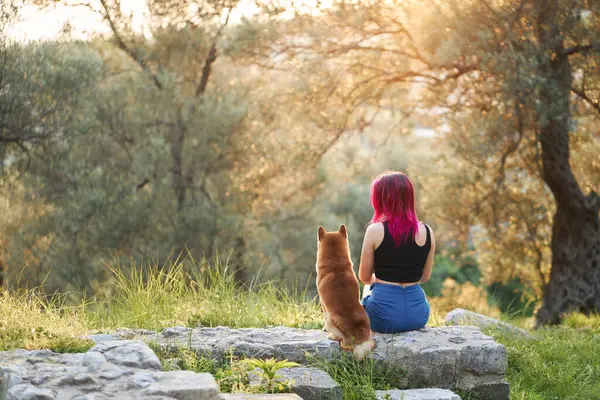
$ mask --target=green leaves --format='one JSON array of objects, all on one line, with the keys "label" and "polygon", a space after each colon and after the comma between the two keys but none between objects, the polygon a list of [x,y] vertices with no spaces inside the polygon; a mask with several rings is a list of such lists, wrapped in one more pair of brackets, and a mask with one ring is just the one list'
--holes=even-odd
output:
[{"label": "green leaves", "polygon": [[262,379],[266,387],[267,393],[282,393],[289,390],[290,381],[282,381],[278,379],[282,377],[276,373],[281,369],[300,366],[300,364],[286,360],[278,360],[274,358],[268,359],[246,359],[242,361],[251,366],[260,370],[259,375]]}]

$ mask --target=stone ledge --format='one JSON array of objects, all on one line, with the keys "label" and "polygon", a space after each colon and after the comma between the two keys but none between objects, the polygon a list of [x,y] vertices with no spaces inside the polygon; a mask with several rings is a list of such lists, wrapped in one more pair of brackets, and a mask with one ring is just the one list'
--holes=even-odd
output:
[{"label": "stone ledge", "polygon": [[295,394],[222,394],[221,396],[222,400],[304,400]]},{"label": "stone ledge", "polygon": [[463,309],[457,308],[448,313],[445,318],[445,323],[447,326],[464,325],[470,325],[482,328],[493,328],[506,333],[518,335],[527,339],[534,339],[534,337],[526,330],[488,316]]},{"label": "stone ledge", "polygon": [[[47,350],[0,352],[0,369],[4,370],[4,385],[8,391],[8,400],[19,400],[33,396],[48,399],[69,397],[81,400],[99,399],[123,395],[130,399],[146,398],[215,400],[222,397],[216,393],[216,384],[207,383],[212,377],[185,371],[162,372],[157,357],[144,342],[154,342],[163,347],[190,347],[195,351],[224,359],[232,350],[235,355],[251,357],[287,359],[306,364],[308,355],[331,361],[339,358],[342,353],[338,342],[327,340],[325,332],[279,327],[264,329],[251,328],[241,329],[218,328],[169,328],[163,332],[120,330],[112,334],[91,336],[99,343],[84,354],[57,354]],[[481,332],[478,327],[467,327],[430,328],[393,335],[376,334],[377,347],[370,357],[379,362],[403,369],[405,373],[395,376],[394,386],[401,389],[436,387],[443,389],[461,388],[490,400],[505,400],[509,398],[509,386],[504,380],[506,368],[506,348]],[[124,337],[142,340],[123,340]]]},{"label": "stone ledge", "polygon": [[99,344],[84,354],[59,354],[48,350],[34,351],[19,350],[0,353],[0,375],[3,379],[0,385],[0,395],[6,390],[6,400],[60,400],[64,399],[81,400],[129,399],[136,400],[148,399],[179,400],[220,400],[216,382],[210,374],[199,374],[189,371],[160,371],[160,361],[147,345],[138,341],[119,340]]},{"label": "stone ledge", "polygon": [[461,400],[459,396],[449,390],[439,389],[418,389],[402,390],[392,389],[394,390],[378,391],[376,393],[378,400]]},{"label": "stone ledge", "polygon": [[[377,347],[370,357],[383,363],[403,368],[407,374],[398,378],[395,386],[399,388],[424,388],[428,387],[455,388],[486,394],[489,400],[508,400],[508,385],[504,380],[507,364],[506,348],[489,336],[483,334],[479,328],[470,326],[429,328],[397,334],[376,334]],[[155,342],[164,347],[190,347],[196,351],[217,358],[225,357],[231,352],[237,356],[286,359],[305,364],[309,355],[331,361],[340,355],[339,342],[328,340],[324,331],[278,327],[263,329],[253,328],[233,329],[225,327],[211,328],[199,328],[185,331],[169,330],[167,334],[151,333],[141,335],[142,340]]]}]

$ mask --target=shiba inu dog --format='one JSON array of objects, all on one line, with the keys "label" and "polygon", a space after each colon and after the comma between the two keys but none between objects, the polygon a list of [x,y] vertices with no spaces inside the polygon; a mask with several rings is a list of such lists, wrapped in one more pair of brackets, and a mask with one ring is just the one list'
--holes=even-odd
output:
[{"label": "shiba inu dog", "polygon": [[359,283],[353,270],[346,228],[343,224],[337,232],[326,232],[323,227],[318,227],[318,245],[316,269],[317,273],[317,287],[324,314],[325,329],[329,334],[328,338],[340,341],[340,347],[345,350],[351,350],[356,360],[363,360],[375,347],[376,343],[371,337],[370,323],[368,317],[359,301]]}]

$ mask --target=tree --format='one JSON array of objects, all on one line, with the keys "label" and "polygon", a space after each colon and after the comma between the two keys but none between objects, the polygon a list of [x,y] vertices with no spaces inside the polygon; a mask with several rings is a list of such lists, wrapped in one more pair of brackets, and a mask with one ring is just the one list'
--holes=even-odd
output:
[{"label": "tree", "polygon": [[[486,188],[475,204],[489,204],[489,209],[479,214],[488,214],[489,241],[498,240],[503,221],[515,219],[522,223],[525,235],[508,231],[509,237],[534,242],[544,236],[539,233],[543,226],[533,220],[536,214],[551,214],[551,268],[548,279],[541,267],[543,247],[533,243],[535,264],[542,284],[543,302],[536,316],[538,324],[558,323],[564,314],[574,311],[588,313],[600,310],[600,282],[597,275],[600,244],[598,213],[600,209],[597,181],[587,187],[589,194],[585,194],[573,172],[570,162],[571,149],[582,149],[581,143],[572,144],[574,135],[588,136],[586,126],[589,120],[598,118],[598,110],[590,96],[597,97],[597,88],[589,82],[597,81],[598,54],[594,41],[600,31],[600,26],[595,19],[600,11],[594,2],[539,1],[532,3],[515,1],[497,5],[452,4],[449,8],[457,17],[449,27],[456,39],[456,54],[472,61],[472,70],[451,88],[458,101],[447,101],[449,92],[438,92],[447,103],[453,103],[454,120],[468,123],[472,133],[455,126],[465,141],[456,146],[465,146],[461,158],[472,161],[481,153],[481,164],[493,174],[474,168],[482,174],[473,181]],[[581,75],[574,80],[571,68],[576,68]],[[592,157],[582,161],[591,167],[594,162]],[[485,136],[477,138],[477,130],[485,132]],[[552,194],[552,200],[544,202],[548,196],[547,189]],[[584,172],[579,179],[583,182],[588,181]],[[544,186],[536,185],[536,180],[544,182]]]},{"label": "tree", "polygon": [[[198,13],[190,14],[190,2],[150,2],[146,30],[136,32],[118,2],[103,1],[86,4],[102,16],[113,33],[108,41],[97,38],[85,45],[102,60],[102,76],[75,113],[80,118],[65,122],[63,127],[74,134],[60,141],[43,141],[24,178],[24,183],[46,201],[51,211],[27,223],[18,238],[12,256],[16,265],[30,260],[44,271],[56,265],[50,287],[66,290],[68,285],[95,290],[106,277],[105,263],[114,259],[156,257],[159,262],[183,249],[188,250],[197,258],[215,256],[219,250],[227,256],[234,247],[232,265],[239,271],[238,280],[245,281],[245,266],[256,253],[257,265],[279,258],[286,250],[280,237],[267,237],[269,228],[275,223],[301,219],[322,184],[315,167],[327,150],[313,151],[324,139],[332,146],[337,138],[327,133],[308,138],[298,120],[303,114],[293,106],[275,108],[280,95],[293,95],[295,88],[283,94],[276,91],[275,74],[259,74],[253,68],[234,64],[244,32],[228,26],[228,16],[235,4],[224,2],[202,3]],[[38,237],[48,237],[52,245],[38,248],[35,244]]]},{"label": "tree", "polygon": [[65,126],[78,118],[75,111],[80,106],[83,96],[94,84],[100,68],[99,58],[95,54],[88,52],[78,43],[62,46],[57,43],[31,44],[15,43],[7,34],[8,29],[17,19],[21,1],[8,1],[0,4],[0,181],[3,204],[1,220],[0,245],[0,273],[5,278],[10,273],[18,274],[21,268],[17,264],[12,272],[6,267],[12,265],[11,236],[20,235],[25,216],[39,215],[41,208],[37,199],[28,205],[19,206],[20,200],[27,201],[36,197],[36,193],[23,194],[21,178],[37,153],[44,152],[44,145],[51,142],[62,143],[73,133]]},{"label": "tree", "polygon": [[[538,324],[557,323],[563,314],[573,311],[589,313],[600,309],[600,285],[598,270],[600,255],[598,180],[588,180],[595,170],[597,142],[586,130],[598,122],[598,66],[600,27],[598,1],[529,1],[430,1],[427,8],[420,2],[405,2],[399,6],[375,0],[362,5],[341,1],[318,11],[316,17],[301,15],[281,29],[286,32],[282,40],[270,45],[271,52],[278,49],[292,61],[305,59],[299,69],[312,71],[313,103],[322,106],[348,105],[345,129],[358,128],[363,120],[360,115],[376,115],[378,110],[400,107],[404,112],[417,111],[424,120],[435,123],[454,156],[450,161],[460,160],[442,203],[453,198],[458,214],[441,211],[460,225],[465,240],[473,222],[482,225],[484,242],[498,242],[522,249],[512,260],[521,264],[511,270],[526,270],[543,294],[543,303],[537,315]],[[551,213],[551,272],[545,270],[547,215]],[[576,177],[570,162],[573,149],[580,164],[580,177]],[[485,269],[489,276],[493,269],[489,264]],[[319,77],[325,84],[314,84]],[[588,182],[583,189],[579,182]]]},{"label": "tree", "polygon": [[[598,23],[582,35],[568,31],[569,24],[579,28],[576,20],[583,16],[572,16],[573,9],[566,4],[561,4],[556,0],[543,0],[536,3],[537,22],[537,37],[541,54],[538,71],[543,80],[540,86],[539,100],[545,111],[537,114],[542,163],[542,177],[552,192],[556,203],[556,210],[553,218],[552,253],[552,269],[549,283],[545,291],[542,307],[536,317],[540,324],[558,322],[563,314],[575,310],[588,314],[600,310],[600,225],[599,214],[600,208],[600,196],[592,190],[588,195],[584,194],[572,171],[570,164],[569,135],[572,131],[571,92],[590,104],[600,116],[599,103],[590,100],[587,91],[573,81],[571,58],[583,52],[600,52],[600,43],[592,42],[600,37],[600,27]],[[600,10],[596,1],[589,4],[580,4],[574,9],[579,12],[592,11],[597,17]],[[590,62],[597,66],[589,71],[597,77],[599,57],[592,56]],[[595,9],[587,11],[586,6],[593,7],[595,3]],[[584,76],[584,83],[590,76]]]}]

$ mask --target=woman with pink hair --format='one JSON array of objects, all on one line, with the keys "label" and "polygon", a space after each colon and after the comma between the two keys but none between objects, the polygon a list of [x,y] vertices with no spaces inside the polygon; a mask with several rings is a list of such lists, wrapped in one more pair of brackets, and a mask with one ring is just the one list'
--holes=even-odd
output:
[{"label": "woman with pink hair", "polygon": [[371,203],[375,213],[366,231],[362,250],[359,271],[359,278],[365,285],[362,303],[369,317],[372,331],[384,333],[392,333],[420,329],[424,327],[429,319],[430,309],[426,296],[420,284],[428,281],[431,275],[435,250],[435,240],[431,228],[417,219],[415,206],[413,185],[406,175],[400,172],[387,172],[374,179],[371,189]]}]

